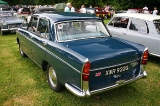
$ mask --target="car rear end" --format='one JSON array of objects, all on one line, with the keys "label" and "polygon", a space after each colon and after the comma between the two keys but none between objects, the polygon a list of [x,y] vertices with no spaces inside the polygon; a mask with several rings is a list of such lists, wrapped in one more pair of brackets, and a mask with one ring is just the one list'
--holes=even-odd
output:
[{"label": "car rear end", "polygon": [[[99,48],[95,46],[95,48],[91,50],[98,49],[102,48],[101,51],[105,52],[100,54],[102,55],[97,55],[90,53],[89,54],[91,58],[90,58],[84,63],[81,74],[81,78],[82,80],[80,89],[74,85],[66,83],[65,85],[68,90],[80,97],[82,97],[89,96],[93,94],[98,93],[115,88],[129,83],[139,79],[147,76],[147,74],[143,66],[147,64],[148,56],[148,49],[146,48],[142,49],[145,51],[141,52],[137,52],[139,51],[135,49],[133,50],[126,47],[128,49],[126,49],[121,46],[122,47],[116,47],[116,46],[109,49],[106,48],[106,52],[103,47],[99,47]],[[119,48],[124,48],[120,51]],[[106,42],[102,44],[106,44],[108,42]],[[95,57],[92,57],[92,55],[95,55]],[[86,46],[82,48],[87,48]],[[107,49],[108,50],[108,54],[107,51]],[[84,49],[83,52],[85,51]]]},{"label": "car rear end", "polygon": [[123,63],[111,66],[103,67],[104,68],[91,69],[90,72],[89,87],[89,91],[90,89],[91,94],[97,93],[114,88],[121,86],[139,79],[139,78],[146,77],[147,75],[145,70],[144,72],[143,65],[146,65],[148,58],[148,50],[146,49],[143,54],[141,58],[136,58],[131,61],[130,61]]}]

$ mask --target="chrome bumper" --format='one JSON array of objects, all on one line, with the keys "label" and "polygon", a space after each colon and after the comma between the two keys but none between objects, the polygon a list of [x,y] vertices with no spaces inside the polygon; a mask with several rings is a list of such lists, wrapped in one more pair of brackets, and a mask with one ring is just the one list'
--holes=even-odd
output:
[{"label": "chrome bumper", "polygon": [[85,91],[83,90],[77,89],[79,88],[75,86],[75,85],[67,83],[65,83],[65,87],[71,92],[77,96],[80,97],[87,97],[93,94],[98,93],[109,90],[119,87],[123,85],[125,85],[132,82],[137,80],[141,78],[147,77],[147,75],[146,71],[143,71],[143,72],[133,79],[128,80],[126,81],[122,84],[117,84],[110,86],[100,89],[92,91],[89,91],[89,89]]},{"label": "chrome bumper", "polygon": [[[5,29],[1,29],[1,31],[11,31],[19,29],[17,28],[9,28]],[[24,27],[22,28],[26,28],[28,27]]]}]

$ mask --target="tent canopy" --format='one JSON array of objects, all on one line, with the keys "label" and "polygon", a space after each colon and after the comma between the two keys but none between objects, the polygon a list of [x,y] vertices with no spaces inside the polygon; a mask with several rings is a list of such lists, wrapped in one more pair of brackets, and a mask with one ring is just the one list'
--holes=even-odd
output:
[{"label": "tent canopy", "polygon": [[0,4],[9,4],[7,2],[0,0]]}]

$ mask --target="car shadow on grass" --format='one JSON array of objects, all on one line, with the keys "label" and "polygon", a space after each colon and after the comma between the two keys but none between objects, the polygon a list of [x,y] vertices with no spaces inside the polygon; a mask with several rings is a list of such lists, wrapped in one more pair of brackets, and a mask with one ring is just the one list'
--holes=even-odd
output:
[{"label": "car shadow on grass", "polygon": [[158,65],[160,65],[160,57],[153,56],[149,56],[148,61],[152,63],[154,63]]}]

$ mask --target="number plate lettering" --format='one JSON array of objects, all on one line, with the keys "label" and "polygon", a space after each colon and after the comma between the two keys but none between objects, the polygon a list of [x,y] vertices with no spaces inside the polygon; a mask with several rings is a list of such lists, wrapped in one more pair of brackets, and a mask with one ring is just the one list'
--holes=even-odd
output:
[{"label": "number plate lettering", "polygon": [[117,68],[106,70],[105,76],[110,75],[111,75],[123,72],[128,70],[128,65],[120,67]]}]

